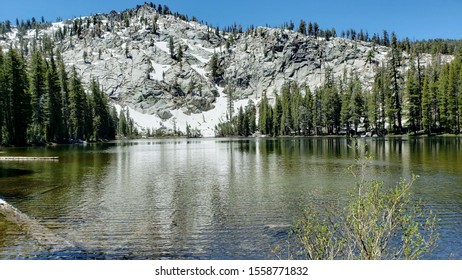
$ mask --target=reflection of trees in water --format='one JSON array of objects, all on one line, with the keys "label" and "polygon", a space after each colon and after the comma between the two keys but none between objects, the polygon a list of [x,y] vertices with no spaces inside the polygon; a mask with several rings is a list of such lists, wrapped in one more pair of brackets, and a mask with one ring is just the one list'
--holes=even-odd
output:
[{"label": "reflection of trees in water", "polygon": [[29,175],[34,173],[34,171],[30,170],[19,169],[13,168],[1,168],[0,166],[0,178],[15,177],[26,175]]},{"label": "reflection of trees in water", "polygon": [[[366,145],[375,159],[371,163],[371,175],[394,181],[414,168],[432,168],[446,176],[446,169],[460,170],[460,141],[455,139],[382,138],[350,139],[339,137],[254,138],[183,140],[137,140],[115,146],[95,145],[62,147],[58,149],[62,155],[59,163],[15,166],[2,164],[2,168],[33,170],[34,174],[27,174],[17,177],[0,177],[0,186],[4,187],[4,182],[15,180],[28,190],[21,198],[9,201],[14,205],[65,239],[85,243],[85,247],[104,256],[136,258],[142,256],[173,258],[177,257],[232,256],[244,252],[252,254],[255,246],[249,249],[249,244],[263,245],[281,237],[273,227],[289,222],[302,206],[310,205],[314,207],[334,209],[343,206],[346,190],[354,185],[349,178],[347,168],[354,162],[356,145]],[[432,185],[425,181],[437,181],[417,169],[416,174],[428,176],[416,182],[426,195]],[[8,248],[28,247],[26,240],[14,241],[10,235]],[[3,228],[16,229],[2,223],[0,218],[0,237]],[[454,178],[444,177],[448,184],[454,183]],[[255,252],[255,256],[262,256],[261,250]],[[0,239],[0,251],[5,248]],[[261,236],[256,241],[252,236]],[[445,190],[451,191],[449,184]]]}]

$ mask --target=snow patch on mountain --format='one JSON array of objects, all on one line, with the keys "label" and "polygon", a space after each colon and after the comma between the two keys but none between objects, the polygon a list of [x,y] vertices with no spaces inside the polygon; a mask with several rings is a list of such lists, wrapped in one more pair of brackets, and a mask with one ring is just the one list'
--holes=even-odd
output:
[{"label": "snow patch on mountain", "polygon": [[[389,48],[374,45],[370,43],[339,38],[332,38],[328,41],[292,31],[273,28],[259,27],[249,33],[217,34],[208,26],[195,22],[188,22],[172,15],[160,15],[147,4],[132,10],[126,23],[127,14],[111,13],[82,18],[84,28],[80,35],[68,36],[76,19],[54,23],[48,28],[40,31],[30,30],[20,37],[17,28],[13,28],[0,43],[5,51],[10,44],[16,47],[27,44],[30,50],[35,39],[47,36],[54,39],[57,31],[67,27],[68,35],[54,41],[55,48],[60,51],[69,71],[74,67],[81,76],[84,83],[88,86],[92,79],[97,79],[106,93],[119,110],[127,108],[140,129],[157,129],[163,127],[185,132],[187,125],[199,129],[204,136],[214,136],[215,125],[227,119],[228,105],[224,87],[234,88],[234,112],[252,102],[256,105],[265,93],[271,101],[285,83],[292,82],[309,86],[312,91],[323,84],[328,70],[336,78],[340,78],[346,73],[358,74],[365,89],[370,88],[378,67],[387,62]],[[212,77],[209,64],[214,53],[218,58],[218,67],[223,74],[219,77]],[[409,66],[409,55],[404,54],[402,72]],[[429,55],[423,55],[421,65],[429,64],[433,58]],[[182,61],[175,57],[180,46],[183,52]],[[174,44],[174,54],[170,54],[170,38]],[[442,56],[442,63],[453,58]],[[156,32],[151,26],[156,18]]]}]

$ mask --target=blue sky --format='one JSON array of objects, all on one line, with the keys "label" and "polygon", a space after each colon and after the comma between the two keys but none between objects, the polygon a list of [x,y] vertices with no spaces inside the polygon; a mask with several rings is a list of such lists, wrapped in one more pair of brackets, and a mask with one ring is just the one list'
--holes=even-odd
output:
[{"label": "blue sky", "polygon": [[[408,37],[412,39],[426,39],[439,38],[462,39],[462,0],[389,0],[385,1],[371,0],[288,0],[281,1],[263,0],[237,0],[229,1],[207,0],[158,0],[152,2],[156,4],[166,4],[171,10],[192,16],[209,23],[222,27],[235,23],[240,23],[245,27],[252,24],[259,26],[267,24],[271,26],[278,25],[292,20],[297,27],[301,18],[307,21],[318,22],[322,28],[335,28],[338,32],[350,28],[381,34],[384,29],[390,32],[395,31],[400,38]],[[69,18],[103,12],[107,13],[112,10],[121,11],[143,3],[145,1],[127,0],[3,0],[0,11],[0,22],[8,19],[15,23],[15,19],[29,19],[33,17],[40,19],[43,15],[47,21],[55,21],[57,17]]]}]

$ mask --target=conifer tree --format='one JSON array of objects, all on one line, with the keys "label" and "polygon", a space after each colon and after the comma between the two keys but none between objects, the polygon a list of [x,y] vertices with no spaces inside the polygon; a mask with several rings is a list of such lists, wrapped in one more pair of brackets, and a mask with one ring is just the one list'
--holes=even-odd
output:
[{"label": "conifer tree", "polygon": [[351,128],[351,117],[352,115],[350,107],[350,100],[352,99],[353,93],[353,86],[351,82],[347,85],[347,86],[343,93],[341,98],[342,102],[341,111],[340,118],[341,116],[341,123],[343,127],[345,127],[347,133],[349,133]]},{"label": "conifer tree", "polygon": [[350,121],[354,126],[354,131],[356,135],[358,132],[358,128],[361,121],[361,118],[364,116],[365,110],[364,106],[365,102],[364,97],[363,99],[363,94],[361,85],[357,77],[352,81],[352,93],[349,105],[350,105]]},{"label": "conifer tree", "polygon": [[45,110],[46,86],[45,84],[46,70],[46,65],[42,55],[38,50],[34,50],[31,57],[29,70],[30,74],[29,89],[31,97],[32,115],[32,122],[30,130],[31,140],[34,144],[39,144],[45,142],[45,123],[46,119]]},{"label": "conifer tree", "polygon": [[174,41],[172,36],[170,36],[169,39],[169,45],[170,57],[173,59],[175,59],[174,45]]},{"label": "conifer tree", "polygon": [[273,131],[272,135],[274,136],[281,135],[280,133],[281,131],[281,120],[283,108],[282,110],[282,105],[281,98],[277,94],[276,92],[274,93],[275,99],[275,103],[273,113],[272,123],[273,125],[272,129]]},{"label": "conifer tree", "polygon": [[61,105],[61,115],[63,116],[62,121],[62,130],[64,139],[68,139],[71,134],[69,122],[70,111],[69,106],[69,85],[68,76],[64,64],[62,57],[60,53],[57,54],[58,60],[58,75],[60,87],[60,95]]},{"label": "conifer tree", "polygon": [[249,101],[249,103],[246,107],[246,113],[248,121],[248,128],[246,125],[246,129],[248,129],[248,131],[246,131],[247,136],[249,136],[256,132],[257,131],[256,116],[256,108],[254,103],[252,102],[254,101]]},{"label": "conifer tree", "polygon": [[319,135],[323,131],[319,129],[321,129],[323,124],[323,111],[324,109],[322,105],[323,105],[322,98],[322,90],[319,88],[314,91],[312,113],[313,111],[313,123],[315,134],[315,135]]},{"label": "conifer tree", "polygon": [[227,98],[228,117],[229,121],[230,120],[232,119],[234,112],[234,87],[230,84],[229,83],[226,90]]},{"label": "conifer tree", "polygon": [[401,81],[402,79],[400,71],[401,63],[401,54],[398,48],[398,44],[396,34],[392,33],[391,51],[390,51],[388,64],[389,68],[390,94],[390,106],[389,110],[390,120],[390,125],[394,125],[394,132],[399,134],[403,132],[402,119],[402,108],[401,85]]},{"label": "conifer tree", "polygon": [[438,104],[438,114],[439,130],[444,131],[444,132],[448,131],[448,106],[449,86],[448,79],[450,66],[451,65],[447,64],[442,67],[438,80],[437,96]]},{"label": "conifer tree", "polygon": [[319,35],[319,26],[317,22],[316,21],[313,25],[313,35],[317,38]]},{"label": "conifer tree", "polygon": [[459,70],[459,72],[458,83],[459,81],[457,94],[458,98],[458,108],[459,112],[458,121],[458,129],[457,133],[461,133],[462,123],[462,61]]},{"label": "conifer tree", "polygon": [[181,62],[183,58],[183,50],[181,44],[178,45],[177,57],[177,61]]},{"label": "conifer tree", "polygon": [[269,106],[266,94],[266,92],[265,92],[259,106],[259,114],[258,125],[260,133],[261,133],[264,135],[268,134],[267,127],[268,108]]},{"label": "conifer tree", "polygon": [[211,58],[210,62],[209,63],[209,68],[211,72],[212,78],[216,80],[221,74],[220,71],[218,61],[218,55],[215,53],[214,53]]},{"label": "conifer tree", "polygon": [[154,17],[152,24],[152,32],[153,34],[157,34],[158,30],[157,21],[158,21],[158,17],[156,17],[158,16]]},{"label": "conifer tree", "polygon": [[308,36],[313,36],[314,34],[313,29],[313,25],[310,21],[308,24],[307,31]]},{"label": "conifer tree", "polygon": [[102,91],[101,91],[99,83],[94,80],[92,80],[90,88],[91,88],[92,105],[93,113],[93,139],[97,141],[105,139],[106,140],[110,140],[114,139],[115,134],[113,122],[106,99]]},{"label": "conifer tree", "polygon": [[115,106],[111,106],[110,109],[110,115],[111,121],[110,123],[113,129],[113,137],[109,138],[111,139],[115,139],[117,134],[118,134],[119,128],[118,126],[119,122],[118,114],[116,109]]},{"label": "conifer tree", "polygon": [[412,65],[408,71],[405,88],[405,94],[407,98],[408,125],[411,131],[416,132],[420,129],[421,119],[420,121],[421,100],[418,83],[416,76],[416,70],[414,64],[410,64]]},{"label": "conifer tree", "polygon": [[5,140],[6,144],[17,146],[25,146],[27,143],[27,129],[31,119],[32,112],[30,95],[28,92],[28,81],[26,71],[25,62],[17,50],[10,48],[8,52],[7,57],[4,62],[5,66],[4,68],[6,81],[4,90],[5,90],[5,104],[4,108],[6,131],[6,135]]},{"label": "conifer tree", "polygon": [[301,109],[303,100],[301,95],[300,88],[295,84],[293,84],[292,87],[290,101],[290,113],[291,127],[297,135],[300,134],[302,122],[302,114]]},{"label": "conifer tree", "polygon": [[305,85],[305,94],[303,102],[303,107],[304,109],[302,113],[302,129],[304,132],[304,134],[311,134],[311,129],[312,131],[313,126],[312,122],[313,118],[312,110],[313,106],[313,97],[312,95],[309,87]]},{"label": "conifer tree", "polygon": [[46,119],[45,123],[46,137],[46,142],[61,142],[65,138],[65,134],[63,128],[63,117],[61,107],[62,102],[61,98],[61,94],[60,81],[58,75],[57,68],[52,54],[50,59],[50,63],[47,70],[46,77],[46,101],[45,105]]},{"label": "conifer tree", "polygon": [[85,112],[86,102],[85,93],[81,83],[80,79],[77,74],[75,66],[72,71],[71,76],[69,80],[69,124],[70,134],[71,138],[85,140]]},{"label": "conifer tree", "polygon": [[[371,92],[369,96],[368,103],[368,115],[369,119],[372,123],[372,127],[378,132],[383,130],[383,124],[381,121],[381,115],[382,109],[381,105],[383,104],[381,98],[382,85],[381,84],[381,76],[378,72],[375,77]],[[380,68],[379,71],[380,73]]]},{"label": "conifer tree", "polygon": [[126,116],[123,109],[121,109],[119,114],[118,121],[119,119],[118,128],[118,134],[122,136],[129,136],[129,124],[128,124]]},{"label": "conifer tree", "polygon": [[422,99],[422,124],[425,131],[429,134],[431,134],[434,123],[434,113],[432,105],[432,93],[430,89],[429,80],[429,79],[428,75],[425,75],[423,84]]},{"label": "conifer tree", "polygon": [[448,121],[448,133],[459,133],[459,103],[458,105],[459,99],[458,95],[459,93],[459,75],[460,67],[459,58],[457,58],[451,62],[449,71],[448,80],[447,97],[447,101],[448,109],[447,107]]},{"label": "conifer tree", "polygon": [[5,123],[5,114],[6,106],[5,102],[6,98],[6,86],[7,88],[6,74],[4,69],[5,65],[4,58],[4,54],[2,49],[0,45],[0,145],[4,145],[3,138]]},{"label": "conifer tree", "polygon": [[83,129],[84,133],[83,139],[87,140],[87,141],[91,140],[95,140],[91,138],[95,135],[93,123],[94,119],[94,104],[93,104],[91,96],[87,96],[87,94],[84,90],[83,98],[84,110],[83,109],[84,115],[84,125]]},{"label": "conifer tree", "polygon": [[323,87],[322,102],[324,127],[326,128],[329,134],[340,131],[341,117],[341,102],[337,87],[333,80],[330,71],[326,75],[326,81]]},{"label": "conifer tree", "polygon": [[239,107],[237,118],[237,135],[242,136],[246,136],[245,133],[245,123],[246,121],[244,112],[242,107],[243,106]]},{"label": "conifer tree", "polygon": [[280,127],[280,131],[277,133],[280,135],[288,135],[291,129],[290,124],[291,124],[290,117],[290,86],[286,84],[282,87],[281,94],[281,106],[282,112],[281,110]]},{"label": "conifer tree", "polygon": [[304,20],[300,20],[299,29],[298,27],[298,32],[304,35],[306,35],[306,22]]}]

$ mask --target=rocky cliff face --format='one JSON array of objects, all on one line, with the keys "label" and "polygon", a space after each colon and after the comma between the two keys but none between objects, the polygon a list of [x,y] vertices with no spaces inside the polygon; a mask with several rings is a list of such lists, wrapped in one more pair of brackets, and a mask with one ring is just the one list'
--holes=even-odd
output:
[{"label": "rocky cliff face", "polygon": [[[68,36],[55,40],[55,47],[60,50],[69,70],[74,66],[86,84],[94,78],[98,80],[109,97],[116,103],[118,108],[128,108],[136,123],[142,128],[156,129],[162,127],[185,131],[186,125],[200,129],[203,135],[214,136],[214,125],[226,118],[227,105],[224,87],[231,85],[234,89],[235,107],[244,106],[250,101],[257,103],[265,92],[270,98],[284,83],[291,81],[308,85],[312,90],[324,82],[326,69],[338,77],[348,72],[357,73],[365,87],[370,87],[377,67],[386,61],[389,48],[373,46],[369,43],[352,41],[347,39],[335,38],[328,41],[322,38],[307,37],[292,31],[268,28],[258,28],[250,32],[233,34],[216,34],[214,29],[196,22],[182,20],[172,15],[161,15],[148,5],[121,13],[113,13],[82,18],[83,27],[80,35]],[[30,44],[34,37],[53,36],[66,26],[70,29],[75,23],[76,19],[58,23],[40,32],[30,31],[22,39]],[[215,53],[218,57],[218,66],[224,72],[219,79],[213,79],[208,64]],[[14,29],[1,44],[5,46],[11,44],[20,45],[17,33]],[[174,54],[170,50],[170,40],[174,43]],[[430,62],[430,56],[425,56],[424,63]],[[181,47],[182,59],[178,53]]]}]

